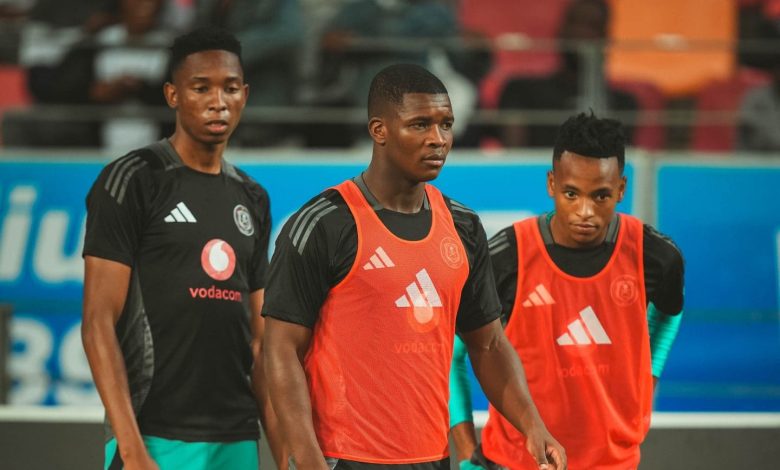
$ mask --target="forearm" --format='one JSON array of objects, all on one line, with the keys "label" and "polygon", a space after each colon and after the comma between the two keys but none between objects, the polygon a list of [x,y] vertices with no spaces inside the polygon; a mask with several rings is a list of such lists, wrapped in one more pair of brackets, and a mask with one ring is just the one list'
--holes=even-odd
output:
[{"label": "forearm", "polygon": [[474,423],[470,421],[464,421],[450,428],[450,436],[455,446],[457,461],[467,460],[471,457],[475,450],[477,445]]},{"label": "forearm", "polygon": [[82,325],[82,335],[84,348],[98,392],[105,407],[108,418],[116,438],[120,454],[125,462],[136,456],[146,452],[141,434],[137,423],[132,405],[124,359],[115,333],[114,326],[110,321],[98,322],[91,322],[85,321]]},{"label": "forearm", "polygon": [[253,341],[252,347],[254,356],[254,363],[252,371],[252,384],[258,408],[260,420],[267,440],[277,466],[280,470],[284,470],[288,468],[288,454],[284,446],[284,441],[279,421],[272,406],[265,376],[260,341]]},{"label": "forearm", "polygon": [[474,428],[470,386],[468,377],[466,348],[461,339],[456,336],[454,345],[453,358],[450,373],[450,397],[449,402],[450,424],[450,435],[455,447],[458,461],[469,459],[476,448],[476,433]]},{"label": "forearm", "polygon": [[523,367],[521,362],[508,340],[502,335],[497,335],[489,344],[481,348],[469,347],[469,353],[474,371],[490,403],[515,427],[526,435],[533,426],[541,425],[541,420],[537,409],[531,397],[527,384]]},{"label": "forearm", "polygon": [[328,469],[317,440],[313,425],[311,404],[306,377],[300,359],[294,350],[269,351],[265,356],[265,363],[270,397],[288,446],[298,468],[317,468]]}]

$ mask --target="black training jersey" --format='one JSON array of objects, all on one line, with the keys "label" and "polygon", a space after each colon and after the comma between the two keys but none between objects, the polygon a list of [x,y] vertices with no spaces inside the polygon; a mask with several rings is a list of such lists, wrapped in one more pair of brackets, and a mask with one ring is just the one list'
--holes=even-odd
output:
[{"label": "black training jersey", "polygon": [[125,306],[116,328],[126,365],[133,405],[142,434],[187,441],[233,441],[258,438],[258,414],[250,383],[251,360],[249,294],[265,287],[270,223],[269,199],[264,189],[244,173],[223,160],[220,175],[203,174],[184,165],[167,138],[150,146],[136,150],[106,166],[86,197],[88,213],[84,254],[116,261],[132,267],[132,277]]},{"label": "black training jersey", "polygon": [[[263,315],[313,328],[318,319],[320,310],[331,288],[340,282],[350,270],[356,258],[358,238],[355,221],[346,203],[338,191],[328,189],[305,204],[285,225],[276,241],[276,246],[269,272],[269,280],[263,311]],[[444,196],[445,202],[452,215],[455,227],[466,251],[469,265],[469,274],[462,291],[456,327],[461,331],[470,331],[482,326],[499,317],[500,309],[489,261],[486,236],[477,214],[461,204]],[[413,214],[405,214],[383,208],[373,197],[359,178],[353,180],[360,188],[384,225],[399,238],[412,241],[423,239],[429,232],[432,220],[430,208],[426,200],[421,211]]]},{"label": "black training jersey", "polygon": [[[679,314],[683,307],[684,264],[682,255],[679,249],[670,238],[660,233],[648,224],[643,224],[643,253],[646,295],[648,303],[652,302],[659,311],[669,315]],[[560,269],[570,275],[578,277],[589,277],[595,275],[605,267],[613,252],[620,222],[619,214],[613,219],[604,242],[598,246],[586,249],[568,248],[554,243],[549,226],[550,214],[539,216],[539,225],[546,248],[551,258]],[[513,225],[500,231],[489,240],[490,255],[505,319],[511,314],[516,297],[518,267],[517,240]]]}]

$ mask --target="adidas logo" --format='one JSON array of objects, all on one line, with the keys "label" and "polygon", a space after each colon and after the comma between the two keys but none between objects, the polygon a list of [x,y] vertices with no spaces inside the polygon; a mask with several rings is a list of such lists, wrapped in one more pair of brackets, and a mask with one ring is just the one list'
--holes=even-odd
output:
[{"label": "adidas logo", "polygon": [[522,304],[523,307],[540,306],[550,305],[555,304],[555,301],[547,290],[543,284],[538,284],[533,291],[529,296]]},{"label": "adidas logo", "polygon": [[184,203],[185,202],[179,202],[176,206],[164,220],[167,223],[195,223],[198,221],[196,219]]},{"label": "adidas logo", "polygon": [[374,254],[371,257],[369,261],[363,267],[364,270],[380,269],[385,268],[390,268],[395,266],[395,265],[381,246],[376,249]]},{"label": "adidas logo", "polygon": [[581,321],[579,318],[568,325],[568,332],[558,337],[556,341],[560,346],[581,345],[588,345],[593,343],[600,344],[611,344],[611,341],[591,306],[588,306],[580,312]]},{"label": "adidas logo", "polygon": [[398,298],[395,302],[397,307],[442,307],[442,303],[430,277],[426,270],[424,268],[416,274],[416,282],[413,282],[406,287],[406,294]]}]

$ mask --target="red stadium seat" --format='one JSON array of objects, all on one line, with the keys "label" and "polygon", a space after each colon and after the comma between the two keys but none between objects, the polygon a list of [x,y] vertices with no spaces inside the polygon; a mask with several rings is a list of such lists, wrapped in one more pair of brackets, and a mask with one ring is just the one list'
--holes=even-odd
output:
[{"label": "red stadium seat", "polygon": [[[736,140],[736,126],[737,112],[745,92],[752,88],[769,83],[769,78],[765,73],[752,69],[744,68],[728,80],[715,81],[706,86],[696,97],[696,122],[693,127],[690,148],[695,151],[718,152],[726,152],[734,149]],[[722,113],[728,121],[724,123],[712,123],[706,122],[704,113]]]},{"label": "red stadium seat", "polygon": [[630,94],[636,99],[639,107],[638,117],[640,121],[636,128],[633,139],[633,145],[648,150],[658,150],[663,148],[665,144],[665,127],[661,121],[666,102],[665,96],[658,87],[649,82],[629,81],[610,81],[610,88]]},{"label": "red stadium seat", "polygon": [[16,66],[0,66],[0,112],[9,107],[27,106],[32,102],[27,91],[26,82],[26,73],[23,68]]},{"label": "red stadium seat", "polygon": [[[506,38],[513,34],[532,39],[555,39],[558,27],[564,11],[570,0],[546,0],[542,2],[535,0],[461,0],[459,16],[464,29],[480,32],[491,39]],[[553,48],[542,51],[531,51],[496,49],[494,68],[483,81],[480,92],[483,107],[496,108],[501,90],[509,77],[526,76],[542,76],[552,74],[558,68],[558,54]]]},{"label": "red stadium seat", "polygon": [[[6,109],[14,107],[22,107],[27,106],[31,103],[31,99],[28,93],[26,83],[26,73],[23,68],[16,66],[0,66],[0,130],[1,130],[3,114]],[[0,144],[2,144],[2,132],[0,132]]]}]

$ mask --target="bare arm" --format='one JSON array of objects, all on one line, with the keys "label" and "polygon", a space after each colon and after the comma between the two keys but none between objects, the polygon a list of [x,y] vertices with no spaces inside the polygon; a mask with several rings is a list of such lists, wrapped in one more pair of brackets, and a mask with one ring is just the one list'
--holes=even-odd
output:
[{"label": "bare arm", "polygon": [[252,336],[251,348],[253,355],[252,384],[260,415],[260,419],[264,432],[278,469],[283,470],[288,469],[288,451],[284,446],[279,421],[272,407],[268,389],[263,360],[263,338],[265,327],[265,321],[261,314],[265,291],[261,289],[250,293],[250,301]]},{"label": "bare arm", "polygon": [[454,443],[456,448],[456,453],[457,461],[469,460],[477,447],[476,434],[474,423],[469,421],[465,421],[455,425],[450,430],[450,436]]},{"label": "bare arm", "polygon": [[311,340],[312,330],[306,327],[268,317],[266,321],[264,362],[271,400],[280,422],[282,431],[286,439],[297,468],[329,470],[318,443],[313,425],[311,403],[306,376],[303,367],[303,361]]},{"label": "bare arm", "polygon": [[90,256],[85,256],[85,271],[82,337],[84,347],[94,380],[116,437],[120,454],[127,469],[158,469],[156,465],[147,452],[133,411],[124,359],[116,335],[115,326],[122,312],[126,298],[131,275],[131,268],[121,263]]},{"label": "bare arm", "polygon": [[489,401],[512,425],[526,436],[526,447],[539,464],[540,469],[553,468],[558,470],[567,468],[565,452],[562,447],[548,432],[530,395],[526,381],[523,366],[515,351],[504,334],[498,319],[482,327],[461,335],[467,346],[474,371]]}]

